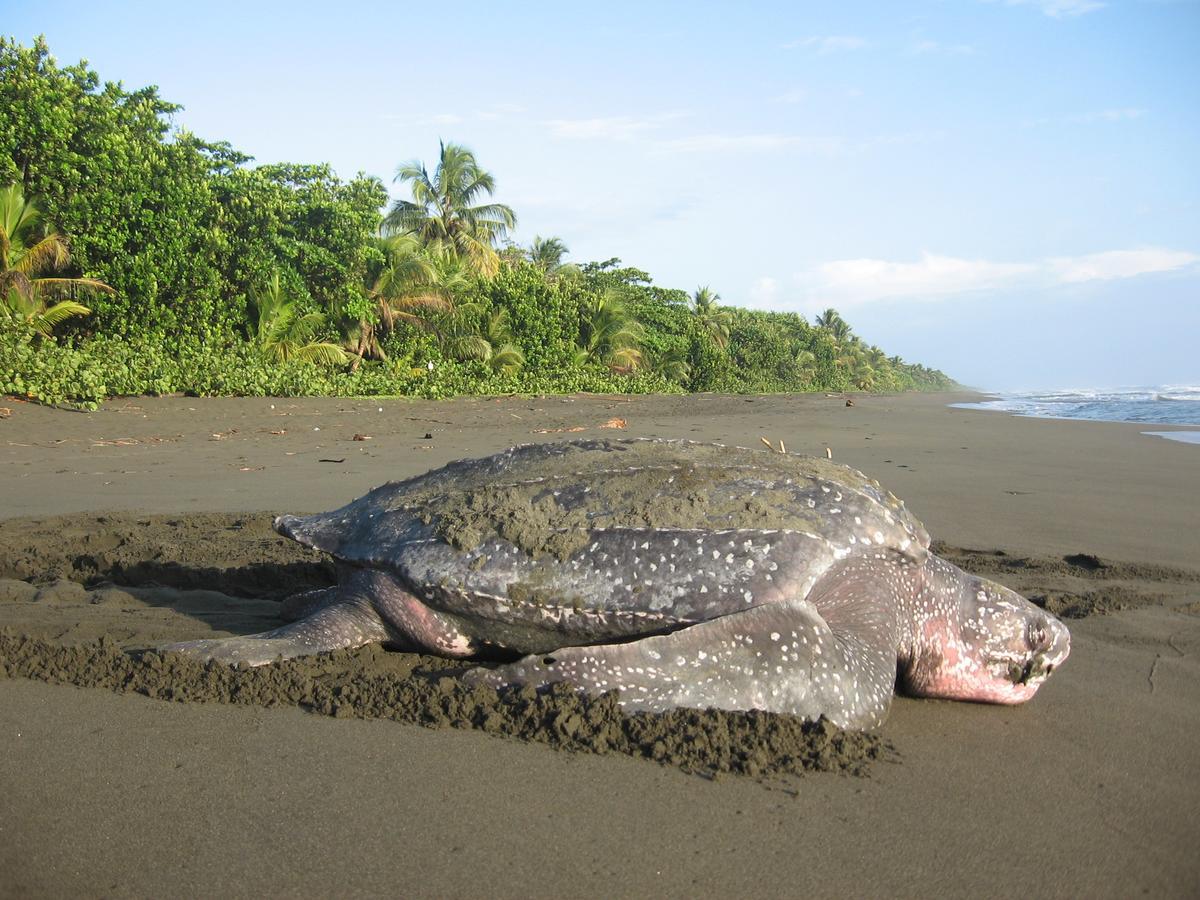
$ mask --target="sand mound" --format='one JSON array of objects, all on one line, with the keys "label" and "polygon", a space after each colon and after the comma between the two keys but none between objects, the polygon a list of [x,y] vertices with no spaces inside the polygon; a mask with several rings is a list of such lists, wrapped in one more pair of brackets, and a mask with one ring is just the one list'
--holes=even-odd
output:
[{"label": "sand mound", "polygon": [[249,669],[195,661],[177,654],[125,653],[110,639],[68,647],[7,631],[0,632],[0,674],[87,687],[96,687],[176,702],[216,702],[265,706],[296,705],[322,715],[359,718],[383,718],[435,728],[470,728],[575,752],[620,753],[711,776],[727,773],[765,778],[819,771],[864,775],[873,761],[896,757],[893,747],[878,735],[842,731],[824,719],[814,723],[771,713],[679,710],[663,714],[624,714],[613,692],[593,700],[559,684],[541,692],[528,688],[498,692],[486,686],[467,687],[446,673],[443,659],[417,665],[410,674],[361,674],[379,668],[371,658],[386,653],[377,646]]}]

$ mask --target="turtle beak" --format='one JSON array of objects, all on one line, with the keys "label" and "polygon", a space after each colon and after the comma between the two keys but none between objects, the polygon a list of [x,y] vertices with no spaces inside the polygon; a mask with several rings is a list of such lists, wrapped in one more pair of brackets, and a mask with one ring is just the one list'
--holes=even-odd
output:
[{"label": "turtle beak", "polygon": [[1070,637],[1068,628],[1056,619],[1047,615],[1043,621],[1038,623],[1038,639],[1032,647],[1029,657],[1023,665],[1011,662],[1008,673],[1010,680],[1016,685],[1038,685],[1066,660],[1070,652]]}]

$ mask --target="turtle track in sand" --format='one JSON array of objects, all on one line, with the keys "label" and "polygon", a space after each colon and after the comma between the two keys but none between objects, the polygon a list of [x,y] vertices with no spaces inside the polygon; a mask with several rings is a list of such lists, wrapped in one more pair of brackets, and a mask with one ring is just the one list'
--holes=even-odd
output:
[{"label": "turtle track in sand", "polygon": [[1186,602],[1200,596],[1200,571],[1153,564],[1120,562],[1081,552],[1054,557],[1012,555],[1002,550],[984,550],[955,547],[935,540],[929,548],[943,558],[971,573],[997,581],[1016,591],[1060,618],[1077,619],[1096,614],[1106,614],[1147,606],[1170,605],[1184,612],[1197,612],[1196,604]]}]

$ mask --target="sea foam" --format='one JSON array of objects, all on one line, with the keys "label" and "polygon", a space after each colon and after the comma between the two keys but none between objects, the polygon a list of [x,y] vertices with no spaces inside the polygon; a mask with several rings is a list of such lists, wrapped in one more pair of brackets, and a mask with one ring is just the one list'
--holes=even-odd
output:
[{"label": "sea foam", "polygon": [[[971,403],[951,404],[959,408],[990,410],[1031,417],[1141,423],[1160,425],[1200,425],[1200,385],[1160,385],[1097,389],[1064,389],[994,394],[994,399]],[[1177,432],[1144,432],[1188,443],[1200,443],[1200,432]]]}]

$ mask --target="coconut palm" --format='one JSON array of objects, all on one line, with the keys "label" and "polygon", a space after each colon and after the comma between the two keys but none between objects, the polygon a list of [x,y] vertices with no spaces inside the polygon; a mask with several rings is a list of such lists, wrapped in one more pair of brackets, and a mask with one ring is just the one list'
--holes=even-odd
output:
[{"label": "coconut palm", "polygon": [[889,364],[889,360],[885,352],[877,346],[873,345],[867,349],[865,358],[875,370],[886,369]]},{"label": "coconut palm", "polygon": [[651,370],[666,379],[681,384],[687,380],[691,373],[691,366],[686,357],[685,351],[678,347],[672,347],[658,352],[648,354],[648,365]]},{"label": "coconut palm", "polygon": [[516,216],[510,207],[497,203],[476,203],[484,195],[490,197],[495,191],[494,177],[478,165],[472,152],[461,145],[440,143],[438,166],[431,177],[422,161],[413,161],[399,166],[394,182],[411,182],[413,200],[396,200],[384,221],[391,233],[412,233],[427,247],[434,247],[458,257],[473,272],[490,277],[498,270],[501,261],[494,246],[516,225]]},{"label": "coconut palm", "polygon": [[563,261],[568,252],[568,248],[562,240],[556,237],[544,238],[535,235],[529,251],[529,261],[539,268],[552,278],[560,278],[575,277],[581,274],[581,270],[577,265]]},{"label": "coconut palm", "polygon": [[326,322],[325,316],[320,312],[300,313],[296,297],[287,293],[281,285],[279,273],[276,269],[266,282],[255,286],[251,291],[250,303],[254,314],[254,337],[263,353],[280,363],[294,359],[332,365],[344,363],[348,360],[345,351],[334,343],[314,342],[310,339]]},{"label": "coconut palm", "polygon": [[375,253],[366,266],[361,295],[367,301],[369,309],[354,301],[340,308],[339,325],[346,339],[345,345],[355,357],[351,363],[353,371],[366,358],[386,360],[387,356],[381,344],[382,337],[400,321],[424,328],[433,327],[430,313],[453,312],[453,295],[466,281],[456,261],[444,254],[439,257],[425,251],[415,235],[404,233],[375,237],[372,242]]},{"label": "coconut palm", "polygon": [[551,271],[562,265],[562,260],[566,256],[568,249],[563,241],[557,237],[543,238],[535,235],[529,251],[530,262],[546,271]]},{"label": "coconut palm", "polygon": [[837,344],[842,345],[852,338],[850,327],[835,309],[829,308],[815,318],[816,326],[829,332]]},{"label": "coconut palm", "polygon": [[874,368],[864,359],[859,359],[851,372],[851,379],[855,386],[861,390],[872,390],[876,385],[878,374]]},{"label": "coconut palm", "polygon": [[19,185],[14,184],[0,189],[0,310],[8,320],[21,323],[44,336],[49,336],[56,325],[69,318],[88,314],[90,309],[78,302],[75,297],[92,293],[114,293],[111,287],[95,279],[51,276],[47,273],[61,272],[70,262],[71,256],[67,239],[56,232],[46,233],[41,226],[42,215],[33,200],[25,198]]},{"label": "coconut palm", "polygon": [[598,363],[606,365],[615,371],[630,371],[639,367],[644,362],[640,344],[644,337],[644,328],[628,314],[618,293],[611,288],[590,301],[583,310],[575,358],[576,364]]},{"label": "coconut palm", "polygon": [[691,299],[693,312],[702,328],[708,332],[718,346],[722,348],[727,347],[732,319],[732,312],[718,305],[721,296],[714,292],[707,286],[697,288]]},{"label": "coconut palm", "polygon": [[461,361],[476,360],[482,362],[497,374],[513,374],[521,368],[525,359],[524,354],[514,342],[507,310],[502,309],[488,312],[480,305],[471,303],[461,306],[448,316],[443,316],[435,326],[443,353]]},{"label": "coconut palm", "polygon": [[523,366],[525,359],[523,352],[514,342],[507,310],[500,309],[491,313],[488,318],[485,336],[489,346],[489,351],[484,361],[494,372],[505,375],[515,373]]},{"label": "coconut palm", "polygon": [[796,368],[798,373],[805,381],[810,382],[816,377],[817,361],[815,354],[811,351],[806,349],[801,349],[796,353],[795,360]]}]

